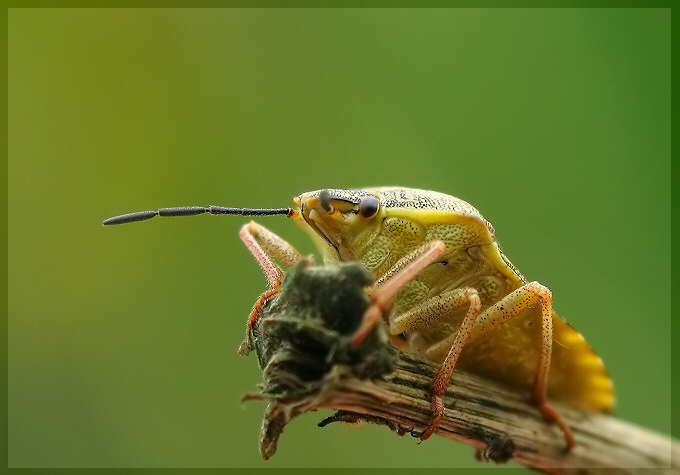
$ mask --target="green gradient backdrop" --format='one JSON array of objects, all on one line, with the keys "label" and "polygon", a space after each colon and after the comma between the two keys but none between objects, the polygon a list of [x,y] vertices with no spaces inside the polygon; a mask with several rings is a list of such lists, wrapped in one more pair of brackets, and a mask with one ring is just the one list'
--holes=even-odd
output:
[{"label": "green gradient backdrop", "polygon": [[[395,185],[426,188],[453,194],[473,203],[495,226],[503,249],[528,278],[542,281],[554,291],[556,309],[584,334],[606,363],[616,384],[619,417],[670,433],[670,10],[457,10],[189,10],[30,10],[9,11],[9,466],[344,466],[417,467],[478,466],[470,448],[435,437],[420,446],[413,438],[398,438],[381,427],[316,429],[321,413],[296,419],[281,439],[278,455],[264,465],[256,448],[264,404],[239,402],[260,380],[255,358],[237,357],[246,315],[266,282],[236,234],[244,218],[203,216],[103,228],[100,220],[113,214],[173,205],[288,206],[297,193],[317,188]],[[283,217],[260,220],[307,253],[313,251],[305,234]]]}]

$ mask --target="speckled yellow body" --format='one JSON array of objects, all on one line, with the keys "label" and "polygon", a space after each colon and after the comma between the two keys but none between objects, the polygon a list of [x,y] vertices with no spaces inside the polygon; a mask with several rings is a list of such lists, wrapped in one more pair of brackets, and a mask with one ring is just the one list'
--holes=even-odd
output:
[{"label": "speckled yellow body", "polygon": [[[373,188],[358,190],[322,190],[306,193],[294,199],[300,207],[298,220],[314,239],[327,262],[358,260],[379,279],[399,260],[434,239],[442,241],[447,249],[443,259],[429,266],[404,286],[394,301],[389,319],[392,323],[398,316],[431,298],[456,288],[471,287],[477,290],[484,310],[528,282],[501,251],[497,243],[494,229],[473,206],[460,199],[436,192],[404,188]],[[488,333],[477,335],[473,327],[469,341],[463,349],[456,367],[518,387],[529,390],[535,377],[540,354],[541,326],[540,304],[536,303]],[[585,410],[606,411],[611,409],[614,399],[611,381],[601,361],[579,333],[557,314],[553,314],[553,334],[552,357],[548,380],[548,396]],[[466,313],[466,307],[451,314],[446,318],[410,331],[405,336],[411,349],[422,354],[457,332]],[[377,214],[367,219],[359,215],[357,206],[366,195],[376,196],[380,204]],[[442,361],[447,352],[434,353],[430,351],[427,356],[436,361]],[[331,211],[319,212],[320,201],[320,203]]]}]

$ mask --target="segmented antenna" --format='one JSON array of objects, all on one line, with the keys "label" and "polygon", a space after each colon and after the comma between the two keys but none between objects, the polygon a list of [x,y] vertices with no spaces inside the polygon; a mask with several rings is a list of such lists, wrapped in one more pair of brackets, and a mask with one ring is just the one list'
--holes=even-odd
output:
[{"label": "segmented antenna", "polygon": [[320,191],[319,197],[320,203],[323,209],[328,212],[332,209],[330,202],[331,199],[330,192],[326,189]]},{"label": "segmented antenna", "polygon": [[150,219],[156,216],[186,216],[202,214],[206,213],[219,215],[220,214],[250,216],[283,215],[290,217],[293,213],[293,209],[289,208],[269,209],[239,208],[229,208],[216,206],[204,207],[192,206],[190,207],[185,207],[163,208],[156,211],[143,211],[126,214],[109,218],[103,221],[102,225],[114,225],[146,220]]}]

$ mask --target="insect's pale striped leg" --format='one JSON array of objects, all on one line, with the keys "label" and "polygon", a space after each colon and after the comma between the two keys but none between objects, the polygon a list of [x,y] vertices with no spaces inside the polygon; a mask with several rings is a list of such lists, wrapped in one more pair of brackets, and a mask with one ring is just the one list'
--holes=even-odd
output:
[{"label": "insect's pale striped leg", "polygon": [[[429,299],[410,310],[398,316],[391,321],[389,328],[391,334],[395,335],[423,328],[445,318],[449,317],[455,312],[467,306],[473,307],[477,309],[475,315],[480,313],[481,303],[476,290],[470,287],[465,287],[447,291]],[[437,345],[446,346],[447,353],[454,341],[447,339],[446,342]]]},{"label": "insect's pale striped leg", "polygon": [[262,269],[268,281],[269,289],[258,297],[248,318],[248,334],[239,348],[239,354],[246,356],[251,350],[248,335],[259,318],[259,314],[266,302],[278,293],[283,275],[283,272],[273,259],[278,259],[284,266],[289,267],[296,263],[301,257],[298,251],[286,241],[264,227],[252,221],[242,227],[239,235]]},{"label": "insect's pale striped leg", "polygon": [[[547,403],[547,381],[552,351],[552,335],[553,331],[552,322],[552,295],[549,289],[537,282],[531,282],[512,292],[480,314],[477,318],[474,326],[468,333],[466,340],[471,341],[481,337],[488,332],[496,328],[540,300],[541,304],[541,348],[537,371],[532,389],[531,400],[538,408],[546,418],[557,423],[562,430],[569,448],[575,446],[575,441],[570,430],[553,407]],[[440,391],[445,392],[453,372],[453,366],[449,366],[444,370],[445,362],[437,375],[433,384],[433,392]],[[454,344],[449,353],[448,359],[452,352],[462,352],[462,346],[456,347],[462,328],[456,336]],[[432,434],[436,428],[430,424],[423,434],[428,436]],[[437,351],[441,345],[437,345],[430,350]]]},{"label": "insect's pale striped leg", "polygon": [[394,334],[423,327],[433,321],[447,317],[457,310],[469,304],[469,309],[453,339],[447,339],[444,343],[449,350],[447,355],[440,367],[432,384],[432,407],[433,417],[427,428],[418,436],[423,440],[429,438],[434,432],[438,426],[444,411],[444,402],[443,397],[448,387],[450,379],[460,354],[467,341],[473,325],[481,310],[481,300],[476,290],[469,287],[451,290],[428,300],[415,308],[396,318],[390,325],[390,332]]},{"label": "insect's pale striped leg", "polygon": [[445,245],[440,240],[433,240],[405,258],[398,261],[390,271],[389,278],[380,280],[374,285],[371,296],[372,302],[365,314],[359,327],[351,337],[351,344],[356,346],[361,343],[379,320],[391,301],[406,284],[428,266],[443,257],[446,251]]},{"label": "insect's pale striped leg", "polygon": [[264,272],[268,280],[270,288],[274,287],[279,284],[283,274],[278,265],[274,262],[273,258],[278,259],[284,266],[289,267],[295,264],[301,257],[299,252],[291,245],[286,241],[264,227],[252,221],[242,227],[239,236],[253,255]]}]

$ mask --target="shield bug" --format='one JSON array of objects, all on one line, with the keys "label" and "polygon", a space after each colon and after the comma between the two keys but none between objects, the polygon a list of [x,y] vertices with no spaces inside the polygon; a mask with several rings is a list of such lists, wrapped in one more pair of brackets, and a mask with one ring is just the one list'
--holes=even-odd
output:
[{"label": "shield bug", "polygon": [[[492,225],[469,203],[451,196],[431,191],[392,187],[353,190],[329,189],[307,192],[293,199],[298,208],[268,209],[205,207],[170,208],[129,214],[108,219],[103,224],[117,224],[143,220],[156,216],[175,216],[199,214],[285,215],[294,219],[311,235],[326,263],[358,261],[377,279],[370,290],[372,302],[358,330],[351,337],[354,344],[360,343],[384,314],[391,334],[403,337],[410,349],[441,364],[432,386],[433,420],[420,436],[424,441],[434,433],[444,409],[442,398],[454,369],[458,368],[529,391],[531,401],[547,419],[556,422],[561,428],[569,447],[576,445],[572,433],[548,401],[548,397],[560,400],[585,411],[609,411],[614,403],[612,383],[600,359],[577,331],[554,312],[550,290],[536,281],[529,282],[501,251]],[[288,243],[253,221],[241,228],[240,236],[264,271],[270,288],[258,298],[247,322],[251,332],[262,306],[279,290],[283,272],[277,261],[287,268],[300,260],[300,254]],[[251,350],[246,340],[240,349],[242,355]]]}]

